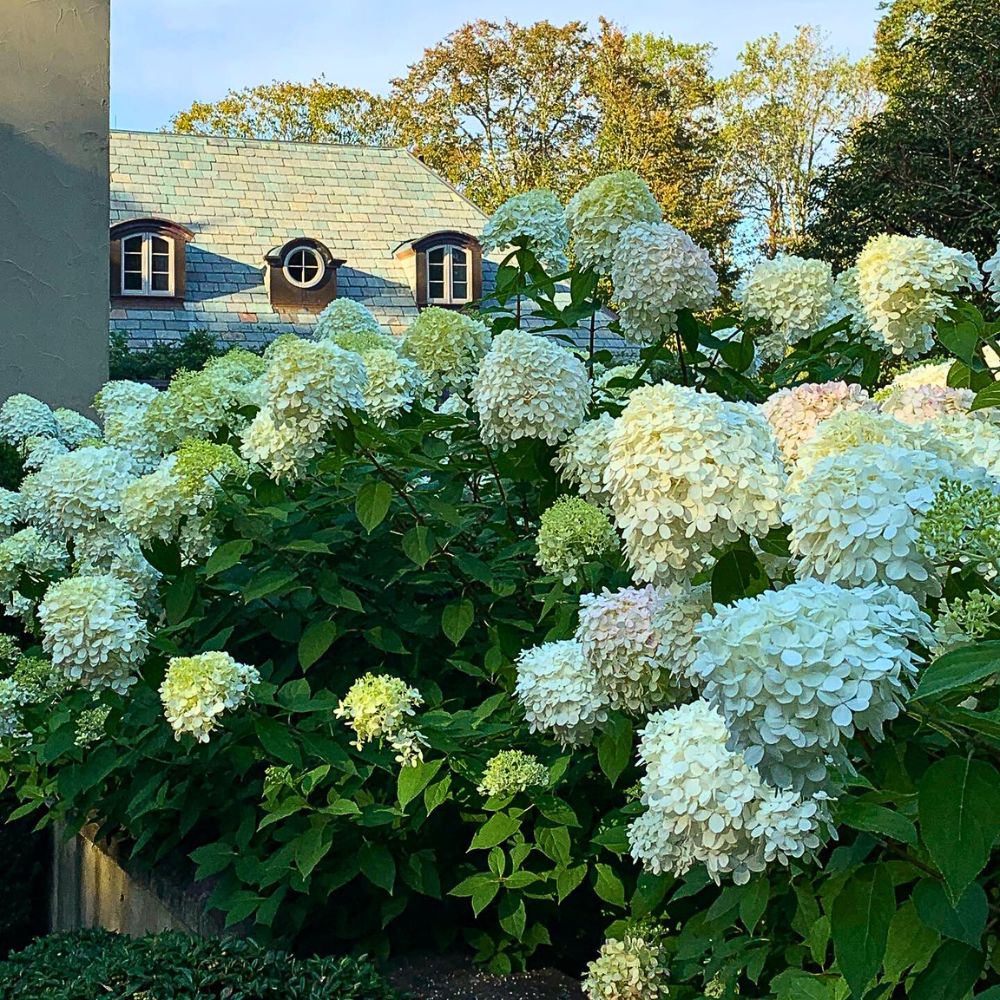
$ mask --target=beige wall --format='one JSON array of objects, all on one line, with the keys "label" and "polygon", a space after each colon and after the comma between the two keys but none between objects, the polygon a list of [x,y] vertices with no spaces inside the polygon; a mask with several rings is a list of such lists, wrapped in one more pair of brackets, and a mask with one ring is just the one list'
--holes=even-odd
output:
[{"label": "beige wall", "polygon": [[109,28],[110,0],[0,0],[0,401],[14,392],[28,392],[55,404],[85,407],[107,376],[109,179],[108,174]]}]

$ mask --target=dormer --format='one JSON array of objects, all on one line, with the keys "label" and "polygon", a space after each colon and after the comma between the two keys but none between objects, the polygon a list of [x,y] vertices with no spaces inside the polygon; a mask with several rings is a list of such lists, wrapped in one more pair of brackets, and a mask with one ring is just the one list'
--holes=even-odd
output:
[{"label": "dormer", "polygon": [[324,243],[310,237],[297,237],[274,249],[265,256],[266,268],[266,282],[272,307],[277,311],[320,312],[337,297],[337,270],[347,262],[335,257]]},{"label": "dormer", "polygon": [[431,305],[458,309],[482,298],[482,256],[481,245],[476,237],[460,231],[442,230],[402,244],[395,249],[394,256],[410,268],[410,277],[417,305],[421,308]]},{"label": "dormer", "polygon": [[141,304],[145,309],[159,304],[172,307],[184,300],[186,244],[193,239],[193,232],[178,223],[159,218],[141,218],[118,223],[110,229],[110,292],[113,304]]}]

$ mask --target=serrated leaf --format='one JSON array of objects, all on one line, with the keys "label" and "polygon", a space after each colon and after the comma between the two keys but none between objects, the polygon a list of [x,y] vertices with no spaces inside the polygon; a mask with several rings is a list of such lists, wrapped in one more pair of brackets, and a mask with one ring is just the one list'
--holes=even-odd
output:
[{"label": "serrated leaf", "polygon": [[448,605],[443,609],[441,619],[442,630],[454,645],[458,646],[473,623],[474,617],[474,607],[471,601],[466,598]]},{"label": "serrated leaf", "polygon": [[444,764],[444,759],[430,762],[419,762],[414,766],[404,766],[400,768],[397,783],[397,796],[401,808],[405,809],[408,804],[421,793],[434,778]]},{"label": "serrated leaf", "polygon": [[435,542],[433,534],[426,526],[418,525],[405,532],[402,541],[402,548],[404,553],[413,563],[422,568],[427,564],[434,552]]},{"label": "serrated leaf", "polygon": [[363,485],[358,493],[355,504],[355,510],[359,521],[369,535],[384,519],[391,505],[392,490],[386,483],[379,481],[373,481]]},{"label": "serrated leaf", "polygon": [[242,590],[244,601],[248,603],[256,599],[262,598],[286,587],[297,579],[297,573],[292,570],[271,569],[256,575]]},{"label": "serrated leaf", "polygon": [[886,951],[889,929],[895,910],[895,898],[891,877],[884,866],[876,864],[863,867],[848,879],[834,900],[831,919],[831,932],[838,966],[854,997],[860,998],[869,982],[877,975]]},{"label": "serrated leaf", "polygon": [[935,864],[944,876],[953,900],[957,900],[987,863],[993,843],[1000,831],[1000,777],[993,766],[983,761],[953,756],[937,761],[928,768],[919,782],[918,811],[922,837]]},{"label": "serrated leaf", "polygon": [[359,852],[359,864],[361,872],[373,884],[392,894],[396,875],[396,866],[394,858],[389,850],[383,843],[365,843]]},{"label": "serrated leaf", "polygon": [[922,674],[913,698],[918,700],[935,698],[969,685],[974,684],[1000,671],[1000,640],[987,640],[953,650],[937,658]]},{"label": "serrated leaf", "polygon": [[493,815],[474,835],[470,850],[487,849],[497,846],[517,831],[520,827],[520,821],[502,812]]},{"label": "serrated leaf", "polygon": [[920,918],[912,900],[903,904],[894,915],[890,928],[884,962],[884,976],[891,982],[899,982],[906,971],[912,968],[921,968],[927,964],[939,943],[939,935],[925,924]]},{"label": "serrated leaf", "polygon": [[327,651],[337,637],[338,631],[336,624],[332,621],[318,621],[311,624],[302,635],[298,645],[298,659],[303,670],[307,670],[319,660]]},{"label": "serrated leaf", "polygon": [[970,407],[972,411],[1000,405],[1000,382],[993,382],[977,392]]},{"label": "serrated leaf", "polygon": [[927,967],[917,976],[907,994],[909,1000],[963,1000],[978,980],[986,957],[978,950],[958,941],[946,940],[938,948]]},{"label": "serrated leaf", "polygon": [[766,878],[761,877],[752,881],[744,887],[740,900],[739,907],[740,919],[749,932],[753,933],[754,928],[766,909],[770,894],[770,884]]},{"label": "serrated leaf", "polygon": [[841,802],[837,811],[837,818],[847,825],[859,830],[880,834],[913,846],[917,845],[917,835],[915,825],[906,817],[899,813],[877,804],[853,799],[846,799]]},{"label": "serrated leaf", "polygon": [[953,904],[943,884],[933,879],[922,879],[913,889],[913,902],[920,918],[926,926],[946,937],[961,941],[974,948],[979,948],[988,917],[989,906],[985,891],[977,882],[970,883],[957,903]]},{"label": "serrated leaf", "polygon": [[584,880],[588,871],[588,867],[586,863],[570,868],[557,870],[556,882],[558,902],[562,903]]},{"label": "serrated leaf", "polygon": [[726,604],[742,598],[756,596],[769,588],[770,581],[758,558],[751,550],[742,545],[729,550],[718,560],[712,572],[711,583],[712,600],[717,603]]},{"label": "serrated leaf", "polygon": [[252,541],[245,539],[237,539],[223,543],[213,550],[205,565],[205,577],[210,578],[238,564],[242,559],[252,548]]},{"label": "serrated leaf", "polygon": [[595,865],[596,876],[595,889],[596,894],[607,903],[625,909],[625,895],[624,886],[620,878],[609,865],[600,863]]},{"label": "serrated leaf", "polygon": [[295,839],[293,852],[296,864],[305,879],[309,877],[317,865],[332,847],[333,837],[332,832],[326,824],[317,824]]}]

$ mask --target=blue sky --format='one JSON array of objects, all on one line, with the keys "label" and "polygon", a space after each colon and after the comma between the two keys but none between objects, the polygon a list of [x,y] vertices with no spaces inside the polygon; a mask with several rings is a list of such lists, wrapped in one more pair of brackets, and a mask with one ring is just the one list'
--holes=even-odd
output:
[{"label": "blue sky", "polygon": [[590,0],[467,0],[463,3],[414,3],[410,0],[292,0],[278,5],[282,15],[276,18],[274,0],[112,0],[112,127],[157,130],[176,112],[196,100],[216,100],[228,90],[277,79],[308,80],[321,74],[341,84],[384,92],[391,77],[401,74],[426,49],[468,19],[508,17],[523,24],[544,18],[560,24],[577,18],[595,24],[602,13],[629,29],[669,34],[682,41],[710,42],[717,47],[716,70],[728,72],[745,40],[775,31],[788,35],[801,23],[823,26],[833,46],[857,58],[869,49],[878,15],[878,0],[619,0],[601,3]]}]

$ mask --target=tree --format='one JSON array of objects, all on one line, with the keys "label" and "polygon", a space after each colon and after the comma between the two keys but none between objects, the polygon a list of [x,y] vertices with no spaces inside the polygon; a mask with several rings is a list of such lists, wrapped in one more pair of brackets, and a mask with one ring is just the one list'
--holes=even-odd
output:
[{"label": "tree", "polygon": [[870,237],[884,231],[931,236],[951,246],[975,252],[981,260],[993,253],[1000,224],[1000,27],[995,0],[895,0],[878,28],[875,66],[879,82],[889,94],[885,109],[853,131],[840,156],[823,174],[821,210],[810,231],[810,250],[841,267],[850,265]]},{"label": "tree", "polygon": [[679,43],[668,37],[645,34],[626,35],[614,24],[601,18],[601,32],[593,54],[587,85],[598,107],[593,173],[632,169],[648,182],[669,221],[688,232],[695,240],[713,251],[718,264],[726,256],[732,228],[738,220],[731,186],[719,170],[722,151],[719,125],[715,111],[716,87],[710,72],[711,46]]},{"label": "tree", "polygon": [[870,114],[876,101],[868,61],[853,63],[829,49],[818,30],[805,25],[788,44],[775,34],[748,43],[739,57],[739,67],[720,87],[720,106],[724,124],[725,170],[736,188],[743,213],[762,233],[761,247],[768,257],[797,248],[803,238],[814,207],[813,192],[821,167],[831,159],[840,137],[851,125]]},{"label": "tree", "polygon": [[489,211],[511,195],[538,186],[550,187],[565,195],[572,179],[588,173],[595,118],[593,103],[584,90],[583,81],[590,43],[585,23],[573,22],[560,27],[543,20],[529,26],[480,20],[464,25],[427,51],[405,76],[393,81],[391,98],[400,136],[433,169],[464,190],[483,208]]},{"label": "tree", "polygon": [[321,77],[309,83],[275,82],[229,93],[216,103],[194,102],[190,108],[177,114],[170,122],[171,130],[182,133],[202,134],[309,142],[331,142],[353,144],[387,145],[395,141],[393,125],[385,99],[361,89],[343,87],[328,82]]}]

